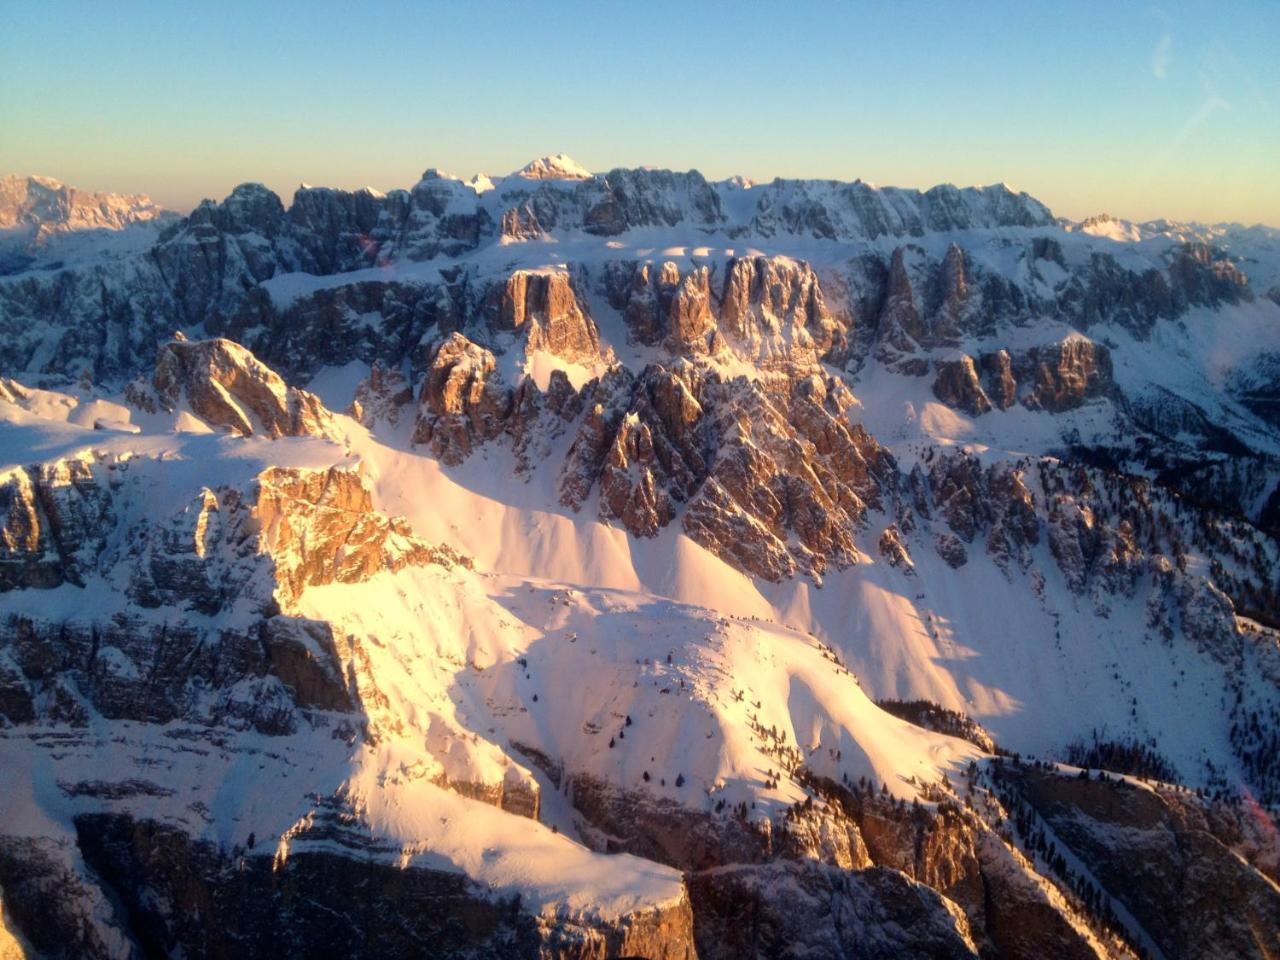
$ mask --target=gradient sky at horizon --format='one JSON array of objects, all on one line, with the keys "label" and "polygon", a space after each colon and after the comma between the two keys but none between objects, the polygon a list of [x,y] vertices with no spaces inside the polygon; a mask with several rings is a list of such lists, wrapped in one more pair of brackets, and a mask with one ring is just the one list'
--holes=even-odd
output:
[{"label": "gradient sky at horizon", "polygon": [[386,189],[412,185],[428,165],[462,174],[509,172],[536,156],[563,150],[592,170],[644,165],[700,170],[709,177],[827,177],[908,186],[1008,182],[1042,199],[1058,214],[1280,223],[1280,1],[1246,0],[1232,4],[1000,3],[715,3],[472,2],[465,4],[293,2],[154,3],[3,0],[0,4],[0,173],[41,173],[87,189],[148,193],[164,205],[187,210],[203,197],[223,198],[239,181],[260,180],[287,199],[299,183]]}]

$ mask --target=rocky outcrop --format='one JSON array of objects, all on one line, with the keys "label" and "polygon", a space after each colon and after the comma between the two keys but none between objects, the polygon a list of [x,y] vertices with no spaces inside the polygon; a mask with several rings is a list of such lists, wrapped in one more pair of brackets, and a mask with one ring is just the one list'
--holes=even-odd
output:
[{"label": "rocky outcrop", "polygon": [[1082,338],[1071,338],[1053,346],[1031,349],[1014,364],[1023,370],[1022,380],[1031,382],[1031,389],[1024,401],[1027,406],[1057,413],[1077,407],[1086,401],[1106,394],[1113,388],[1111,358],[1107,348]]},{"label": "rocky outcrop", "polygon": [[475,951],[475,956],[505,956],[510,949],[536,956],[537,934],[532,920],[507,903],[482,897],[463,876],[424,869],[402,871],[390,865],[357,862],[341,856],[299,853],[277,866],[268,852],[234,859],[207,842],[194,841],[179,830],[148,821],[136,822],[122,815],[86,815],[77,821],[77,839],[85,859],[116,899],[118,909],[141,946],[164,955],[179,950],[195,956],[216,956],[230,948],[245,956],[267,956],[279,953],[410,956],[428,948],[450,954]]},{"label": "rocky outcrop", "polygon": [[5,721],[55,723],[83,728],[94,714],[104,719],[163,724],[176,721],[215,725],[228,730],[253,730],[273,737],[291,734],[304,726],[323,723],[315,711],[352,713],[357,700],[343,673],[342,646],[327,625],[276,617],[245,626],[217,629],[177,615],[158,625],[142,615],[121,614],[107,621],[40,619],[12,615],[0,624],[0,647],[22,674],[17,685],[27,693],[28,707],[4,713]]},{"label": "rocky outcrop", "polygon": [[1273,958],[1280,955],[1280,889],[1219,840],[1202,804],[1191,798],[1122,781],[1068,776],[1036,769],[1014,768],[1006,771],[1007,780],[1081,861],[1110,896],[1121,902],[1165,955],[1191,958],[1224,956]]},{"label": "rocky outcrop", "polygon": [[847,331],[851,322],[828,307],[817,275],[807,263],[784,257],[729,258],[724,264],[698,265],[682,270],[677,263],[618,261],[607,263],[602,283],[611,306],[622,314],[632,340],[647,345],[662,345],[675,355],[696,357],[728,350],[766,369],[808,369],[824,358],[838,364],[848,355]]},{"label": "rocky outcrop", "polygon": [[333,431],[332,417],[315,395],[287,384],[248,350],[229,340],[188,341],[181,335],[161,348],[152,382],[153,394],[136,383],[128,395],[131,402],[147,412],[188,410],[210,426],[246,437],[258,432],[270,437],[289,436],[326,436]]},{"label": "rocky outcrop", "polygon": [[744,812],[705,812],[642,792],[625,792],[590,777],[570,774],[563,787],[587,825],[586,836],[606,850],[629,852],[685,869],[700,956],[736,956],[754,949],[766,953],[783,944],[818,952],[847,950],[851,956],[901,956],[918,949],[940,956],[1058,956],[1085,959],[1130,956],[1121,945],[1110,951],[1053,884],[1003,841],[979,815],[947,800],[931,808],[904,804],[866,786],[845,786],[817,778],[801,768],[792,773],[811,798],[791,807],[781,821],[746,817]]},{"label": "rocky outcrop", "polygon": [[892,361],[895,353],[910,353],[928,342],[928,332],[917,306],[911,278],[908,271],[907,260],[909,253],[914,263],[918,254],[918,248],[897,248],[892,255],[887,276],[887,287],[883,304],[877,324],[881,346],[880,359]]},{"label": "rocky outcrop", "polygon": [[878,542],[878,549],[880,554],[890,566],[900,569],[907,575],[912,575],[914,571],[914,564],[906,547],[896,524],[890,524],[883,532]]},{"label": "rocky outcrop", "polygon": [[695,356],[718,351],[722,346],[717,334],[713,305],[710,270],[704,266],[681,272],[677,264],[669,261],[662,264],[619,262],[609,264],[605,276],[606,290],[612,306],[623,314],[630,336],[637,342],[647,345],[663,344],[676,354]]},{"label": "rocky outcrop", "polygon": [[413,390],[402,372],[396,368],[385,368],[375,363],[371,368],[369,376],[358,384],[351,404],[346,413],[371,430],[383,422],[393,427],[398,425],[402,411],[413,403]]},{"label": "rocky outcrop", "polygon": [[958,359],[937,362],[933,393],[943,403],[971,415],[980,415],[996,407],[1007,410],[1018,398],[1028,408],[1058,413],[1077,408],[1090,400],[1114,394],[1111,358],[1107,348],[1083,338],[1074,337],[1061,342],[1012,354],[1005,350],[984,354],[976,360],[965,354]]},{"label": "rocky outcrop", "polygon": [[1018,401],[1018,384],[1014,374],[1012,357],[1008,351],[1003,349],[992,353],[983,354],[978,361],[982,382],[985,386],[985,394],[993,405],[1001,410],[1007,410]]},{"label": "rocky outcrop", "polygon": [[654,364],[635,379],[623,372],[586,387],[587,410],[568,455],[561,479],[561,502],[577,510],[599,481],[602,517],[623,521],[632,532],[650,536],[678,514],[684,533],[733,565],[775,581],[802,571],[819,579],[827,566],[844,567],[857,559],[854,537],[869,504],[880,503],[880,490],[894,470],[891,456],[843,414],[853,400],[841,380],[817,375],[782,384],[775,390],[757,381],[729,380],[689,364],[667,369]]},{"label": "rocky outcrop", "polygon": [[932,386],[933,393],[942,402],[973,417],[992,410],[992,403],[983,389],[974,360],[965,354],[958,360],[940,362],[936,365],[937,376]]},{"label": "rocky outcrop", "polygon": [[[402,518],[387,518],[374,510],[370,493],[357,471],[341,469],[270,468],[256,477],[246,491],[235,487],[203,488],[171,516],[150,516],[131,529],[123,550],[106,551],[118,518],[133,514],[163,464],[89,456],[16,469],[0,485],[0,590],[55,587],[65,582],[82,587],[92,576],[109,576],[143,606],[174,605],[210,613],[241,596],[290,605],[307,585],[363,580],[380,570],[433,562],[465,562],[446,548],[430,546],[414,536]],[[271,566],[265,579],[257,565],[264,560]]]},{"label": "rocky outcrop", "polygon": [[[251,728],[272,734],[291,733],[299,724],[298,710],[352,711],[355,693],[343,665],[360,655],[326,624],[285,616],[308,586],[356,582],[409,565],[469,566],[469,560],[416,538],[401,518],[390,519],[374,511],[369,492],[356,471],[270,468],[245,489],[202,489],[190,504],[169,517],[151,517],[129,529],[125,549],[108,551],[107,543],[119,539],[116,518],[134,514],[133,498],[152,488],[146,464],[75,461],[53,464],[39,485],[18,486],[23,510],[11,510],[0,536],[17,547],[4,566],[13,575],[5,589],[30,589],[103,580],[138,605],[107,616],[82,615],[73,609],[45,616],[11,615],[0,625],[0,661],[11,667],[0,677],[0,715],[15,723],[41,719],[84,724],[86,704],[104,717],[163,723],[176,719]],[[58,495],[56,483],[74,474],[91,496]],[[74,527],[67,518],[83,516],[86,502],[98,503],[93,515]],[[30,536],[31,517],[46,534]],[[241,613],[229,619],[208,619],[232,611]]]},{"label": "rocky outcrop", "polygon": [[512,408],[512,394],[497,370],[497,360],[491,352],[473,343],[459,333],[453,333],[434,347],[428,360],[426,378],[421,389],[413,437],[413,443],[429,445],[434,455],[449,464],[458,464],[477,446],[502,434]]},{"label": "rocky outcrop", "polygon": [[[414,864],[406,867],[375,855],[356,858],[325,850],[293,852],[287,859],[273,859],[271,850],[233,855],[207,841],[196,840],[174,827],[121,814],[87,814],[76,819],[77,847],[110,898],[115,920],[139,949],[165,956],[176,951],[195,957],[219,957],[232,950],[241,956],[320,955],[403,958],[422,956],[508,958],[557,956],[570,960],[592,960],[613,956],[642,956],[665,960],[693,960],[693,921],[687,900],[609,920],[566,917],[553,924],[522,909],[518,898],[496,896],[459,873]],[[80,955],[97,957],[111,954],[78,941],[74,925],[46,929],[41,940],[53,952],[75,950]],[[24,897],[16,905],[18,910],[39,909]]]},{"label": "rocky outcrop", "polygon": [[1234,303],[1252,299],[1247,278],[1242,271],[1219,251],[1204,243],[1189,243],[1174,251],[1169,268],[1170,283],[1175,303],[1179,306],[1193,304],[1214,305],[1225,302]]},{"label": "rocky outcrop", "polygon": [[891,869],[877,868],[847,872],[810,861],[775,861],[764,866],[735,865],[692,875],[689,882],[699,957],[705,960],[723,960],[751,956],[779,956],[802,949],[812,955],[879,960],[908,956],[943,958],[978,957],[963,916],[952,914],[946,901],[934,891]]},{"label": "rocky outcrop", "polygon": [[821,359],[841,360],[847,348],[846,331],[850,325],[848,318],[837,318],[828,307],[817,276],[809,264],[780,257],[732,258],[726,265],[719,310],[719,328],[734,344],[739,352],[766,368],[788,362],[800,368],[812,367]]},{"label": "rocky outcrop", "polygon": [[51,588],[67,581],[81,586],[94,570],[115,514],[112,491],[123,471],[122,465],[89,457],[60,460],[11,470],[0,479],[0,591],[31,588]]},{"label": "rocky outcrop", "polygon": [[357,471],[334,468],[323,471],[276,467],[259,474],[251,514],[253,527],[260,531],[255,549],[272,559],[274,570],[274,596],[286,608],[310,585],[360,582],[380,572],[433,563],[469,566],[469,561],[443,546],[429,545],[416,536],[403,518],[389,518],[374,509],[370,492]]},{"label": "rocky outcrop", "polygon": [[567,273],[517,271],[508,279],[502,298],[498,329],[514,331],[525,337],[525,354],[544,351],[569,362],[595,362],[600,359],[598,334],[595,325],[580,306]]}]

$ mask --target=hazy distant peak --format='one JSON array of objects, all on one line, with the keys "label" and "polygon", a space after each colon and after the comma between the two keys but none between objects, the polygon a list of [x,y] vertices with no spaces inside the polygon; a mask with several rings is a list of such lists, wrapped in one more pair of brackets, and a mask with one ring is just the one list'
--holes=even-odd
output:
[{"label": "hazy distant peak", "polygon": [[89,229],[122,229],[133,223],[155,219],[167,212],[144,194],[131,195],[85,191],[68,186],[51,177],[37,176],[8,175],[0,179],[0,229],[27,227],[43,232],[62,232]]},{"label": "hazy distant peak", "polygon": [[560,179],[565,180],[579,180],[591,178],[592,174],[566,154],[560,153],[531,161],[514,174],[525,179],[540,180]]}]

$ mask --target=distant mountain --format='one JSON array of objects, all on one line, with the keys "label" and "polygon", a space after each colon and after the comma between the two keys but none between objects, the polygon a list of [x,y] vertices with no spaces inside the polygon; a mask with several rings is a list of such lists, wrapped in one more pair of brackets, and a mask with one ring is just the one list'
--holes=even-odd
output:
[{"label": "distant mountain", "polygon": [[[66,254],[82,251],[90,243],[119,250],[121,244],[103,235],[123,231],[140,224],[157,225],[177,220],[179,215],[162,209],[145,195],[127,195],[82,191],[46,177],[9,175],[0,179],[0,273],[52,261]],[[93,234],[91,240],[83,234]]]},{"label": "distant mountain", "polygon": [[917,190],[820,180],[708,181],[695,171],[621,169],[591,174],[560,154],[503,177],[460,179],[432,169],[409,191],[298,189],[289,205],[257,183],[176,219],[96,229],[65,263],[42,256],[0,278],[0,895],[10,936],[35,954],[445,957],[1277,957],[1280,899],[1280,296],[1269,293],[1280,255],[1268,228],[1057,220],[1042,203],[1005,185]]},{"label": "distant mountain", "polygon": [[581,180],[590,179],[591,173],[566,154],[561,153],[551,156],[546,156],[530,162],[518,171],[515,175],[529,180]]}]

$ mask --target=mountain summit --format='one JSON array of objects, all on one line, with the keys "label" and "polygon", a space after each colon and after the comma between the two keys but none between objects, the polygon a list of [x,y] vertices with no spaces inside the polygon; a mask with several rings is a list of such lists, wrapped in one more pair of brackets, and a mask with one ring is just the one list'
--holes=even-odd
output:
[{"label": "mountain summit", "polygon": [[29,229],[51,232],[97,229],[119,230],[131,224],[155,219],[166,213],[148,197],[140,194],[129,195],[83,191],[46,177],[9,175],[0,179],[0,230]]},{"label": "mountain summit", "polygon": [[566,154],[560,153],[532,160],[513,175],[532,180],[579,180],[590,179],[592,174]]}]

